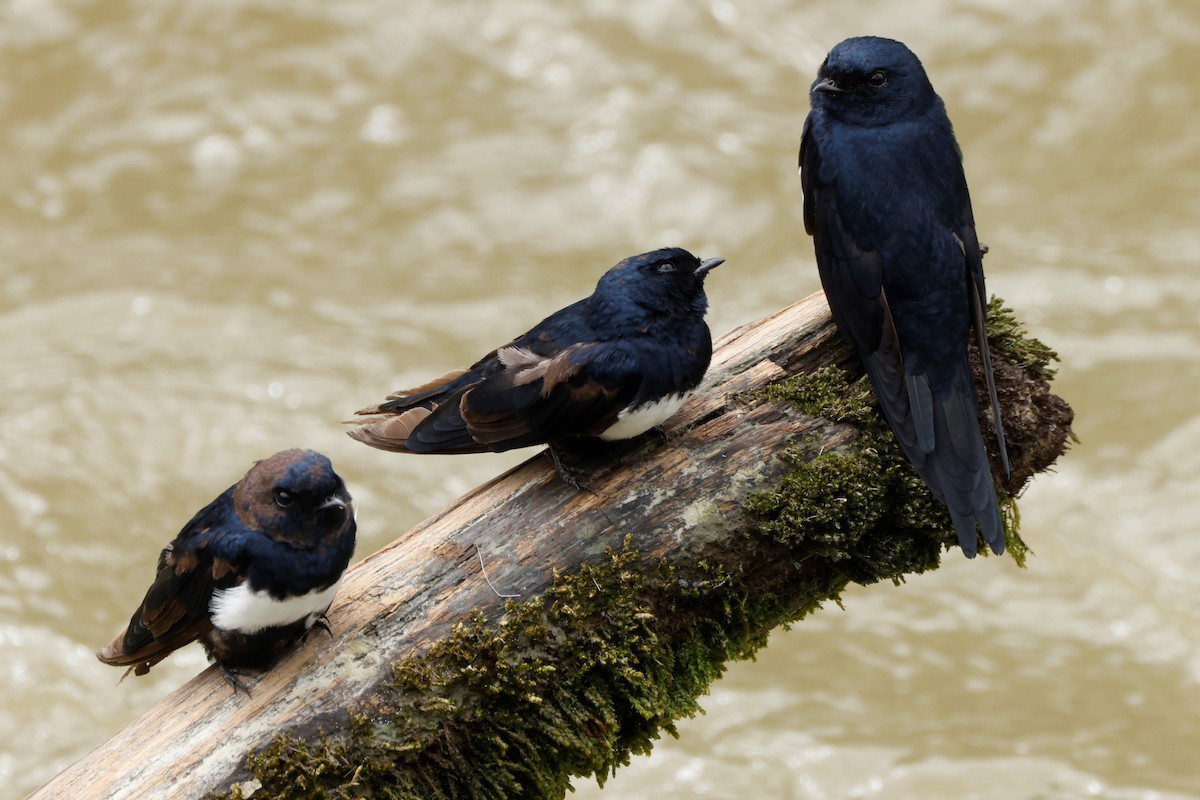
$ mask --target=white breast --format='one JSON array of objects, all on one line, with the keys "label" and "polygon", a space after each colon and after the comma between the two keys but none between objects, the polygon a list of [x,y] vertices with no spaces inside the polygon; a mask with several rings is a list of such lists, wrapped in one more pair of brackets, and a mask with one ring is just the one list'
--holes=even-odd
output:
[{"label": "white breast", "polygon": [[210,616],[215,627],[224,630],[233,630],[246,634],[254,633],[265,628],[291,624],[302,619],[306,621],[305,627],[311,627],[329,607],[333,600],[340,580],[326,589],[280,600],[273,597],[265,591],[252,591],[247,582],[228,589],[214,592],[210,605]]},{"label": "white breast", "polygon": [[600,434],[599,438],[610,441],[635,437],[666,421],[677,412],[691,392],[687,392],[667,396],[657,401],[642,404],[635,407],[629,407],[619,413],[617,422]]}]

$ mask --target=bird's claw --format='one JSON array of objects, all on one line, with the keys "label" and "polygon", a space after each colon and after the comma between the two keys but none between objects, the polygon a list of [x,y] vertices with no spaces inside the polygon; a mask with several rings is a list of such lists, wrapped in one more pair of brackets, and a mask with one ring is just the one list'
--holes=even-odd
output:
[{"label": "bird's claw", "polygon": [[250,688],[240,679],[247,673],[239,672],[218,664],[218,670],[222,677],[233,690],[235,695],[239,691],[243,692],[247,697],[251,696]]},{"label": "bird's claw", "polygon": [[584,491],[598,498],[598,493],[582,480],[591,477],[586,471],[568,466],[564,463],[554,447],[548,445],[547,449],[559,478],[565,483],[578,491]]},{"label": "bird's claw", "polygon": [[333,638],[333,633],[326,614],[322,613],[314,622],[309,630],[316,629],[323,630],[331,638]]}]

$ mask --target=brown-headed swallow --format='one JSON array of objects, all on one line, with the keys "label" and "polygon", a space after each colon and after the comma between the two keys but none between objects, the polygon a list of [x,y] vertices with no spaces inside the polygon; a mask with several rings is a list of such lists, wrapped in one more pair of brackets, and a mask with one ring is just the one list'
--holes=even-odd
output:
[{"label": "brown-headed swallow", "polygon": [[265,670],[315,625],[327,629],[324,619],[355,546],[356,525],[350,494],[324,454],[291,448],[256,463],[242,479],[197,513],[161,552],[155,580],[127,625],[97,656],[105,664],[128,667],[139,676],[177,649],[198,639],[233,688],[249,692],[238,676],[245,670]]}]

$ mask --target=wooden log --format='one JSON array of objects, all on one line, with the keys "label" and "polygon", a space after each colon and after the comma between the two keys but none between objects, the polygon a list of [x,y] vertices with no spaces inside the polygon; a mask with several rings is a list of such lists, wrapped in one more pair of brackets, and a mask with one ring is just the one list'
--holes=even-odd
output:
[{"label": "wooden log", "polygon": [[[865,399],[861,384],[823,416],[778,396],[753,391],[836,363],[854,369],[854,358],[832,328],[823,296],[815,295],[720,338],[705,385],[668,424],[668,435],[576,455],[576,464],[592,472],[593,494],[574,491],[556,479],[548,460],[539,456],[478,488],[350,569],[329,616],[334,636],[314,635],[251,686],[251,697],[232,692],[213,669],[207,669],[35,793],[32,798],[121,798],[230,796],[367,797],[386,789],[392,796],[447,797],[561,796],[571,775],[606,774],[689,712],[725,660],[753,653],[771,627],[803,615],[847,585],[933,567],[952,535],[947,519],[896,451],[887,456],[886,436],[850,402]],[[1022,360],[1024,338],[993,342],[1014,467],[1009,495],[1063,452],[1070,432],[1071,409],[1048,391],[1044,358]],[[797,520],[787,492],[815,491],[813,521]],[[854,471],[874,458],[879,472]]]}]

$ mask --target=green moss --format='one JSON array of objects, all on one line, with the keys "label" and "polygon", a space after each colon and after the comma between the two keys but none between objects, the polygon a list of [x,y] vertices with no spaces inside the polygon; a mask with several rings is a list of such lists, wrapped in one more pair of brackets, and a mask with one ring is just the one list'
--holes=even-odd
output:
[{"label": "green moss", "polygon": [[[832,366],[749,393],[752,398],[791,403],[806,415],[853,423],[858,433],[852,444],[816,455],[808,442],[787,447],[781,455],[793,468],[777,489],[749,496],[746,506],[761,520],[759,530],[805,556],[825,561],[848,581],[865,584],[883,580],[901,581],[904,574],[936,568],[943,550],[956,541],[947,510],[935,500],[908,461],[878,410],[865,377],[850,383],[844,371]],[[1016,506],[1012,500],[1001,494],[1001,507],[1010,551],[1019,564],[1024,562],[1025,549],[1016,531]]]},{"label": "green moss", "polygon": [[[331,778],[347,785],[353,784],[355,776],[344,757],[345,749],[332,743],[322,734],[317,745],[310,745],[293,738],[277,735],[268,749],[249,758],[248,765],[255,773],[262,786],[250,794],[255,797],[261,797],[272,790],[267,787],[288,786],[288,796],[320,798],[330,797],[323,787]],[[236,800],[242,800],[246,796],[240,785],[223,796]]]},{"label": "green moss", "polygon": [[1032,552],[1019,534],[1020,526],[1020,520],[1019,507],[1015,499],[1003,491],[997,490],[999,505],[1005,530],[1006,552],[1020,568],[1025,568],[1027,564],[1027,556]]},{"label": "green moss", "polygon": [[[705,564],[699,579],[680,583],[671,564],[664,563],[647,575],[635,567],[639,558],[628,542],[599,566],[584,566],[577,575],[559,576],[544,596],[524,603],[508,602],[502,620],[489,620],[477,612],[424,654],[394,664],[392,680],[371,698],[372,713],[355,716],[347,730],[309,745],[293,737],[278,737],[269,749],[251,756],[247,766],[263,787],[254,795],[284,798],[451,798],[562,797],[572,775],[595,775],[601,782],[634,754],[645,753],[663,732],[674,735],[673,721],[700,711],[697,701],[730,660],[749,656],[789,611],[771,598],[751,598],[735,575]],[[655,607],[656,598],[672,598],[666,608]],[[225,797],[242,797],[237,787]]]},{"label": "green moss", "polygon": [[1056,372],[1050,365],[1059,360],[1058,353],[1039,340],[1030,336],[1011,308],[1005,306],[1001,298],[994,296],[989,301],[987,312],[987,330],[989,346],[994,353],[1002,356],[1011,362],[1047,380],[1052,380]]},{"label": "green moss", "polygon": [[878,416],[874,406],[874,396],[869,385],[865,379],[852,384],[847,383],[843,372],[835,366],[827,366],[809,374],[794,377],[777,383],[773,383],[745,393],[745,398],[793,405],[806,415],[858,425],[871,425],[877,422]]}]

